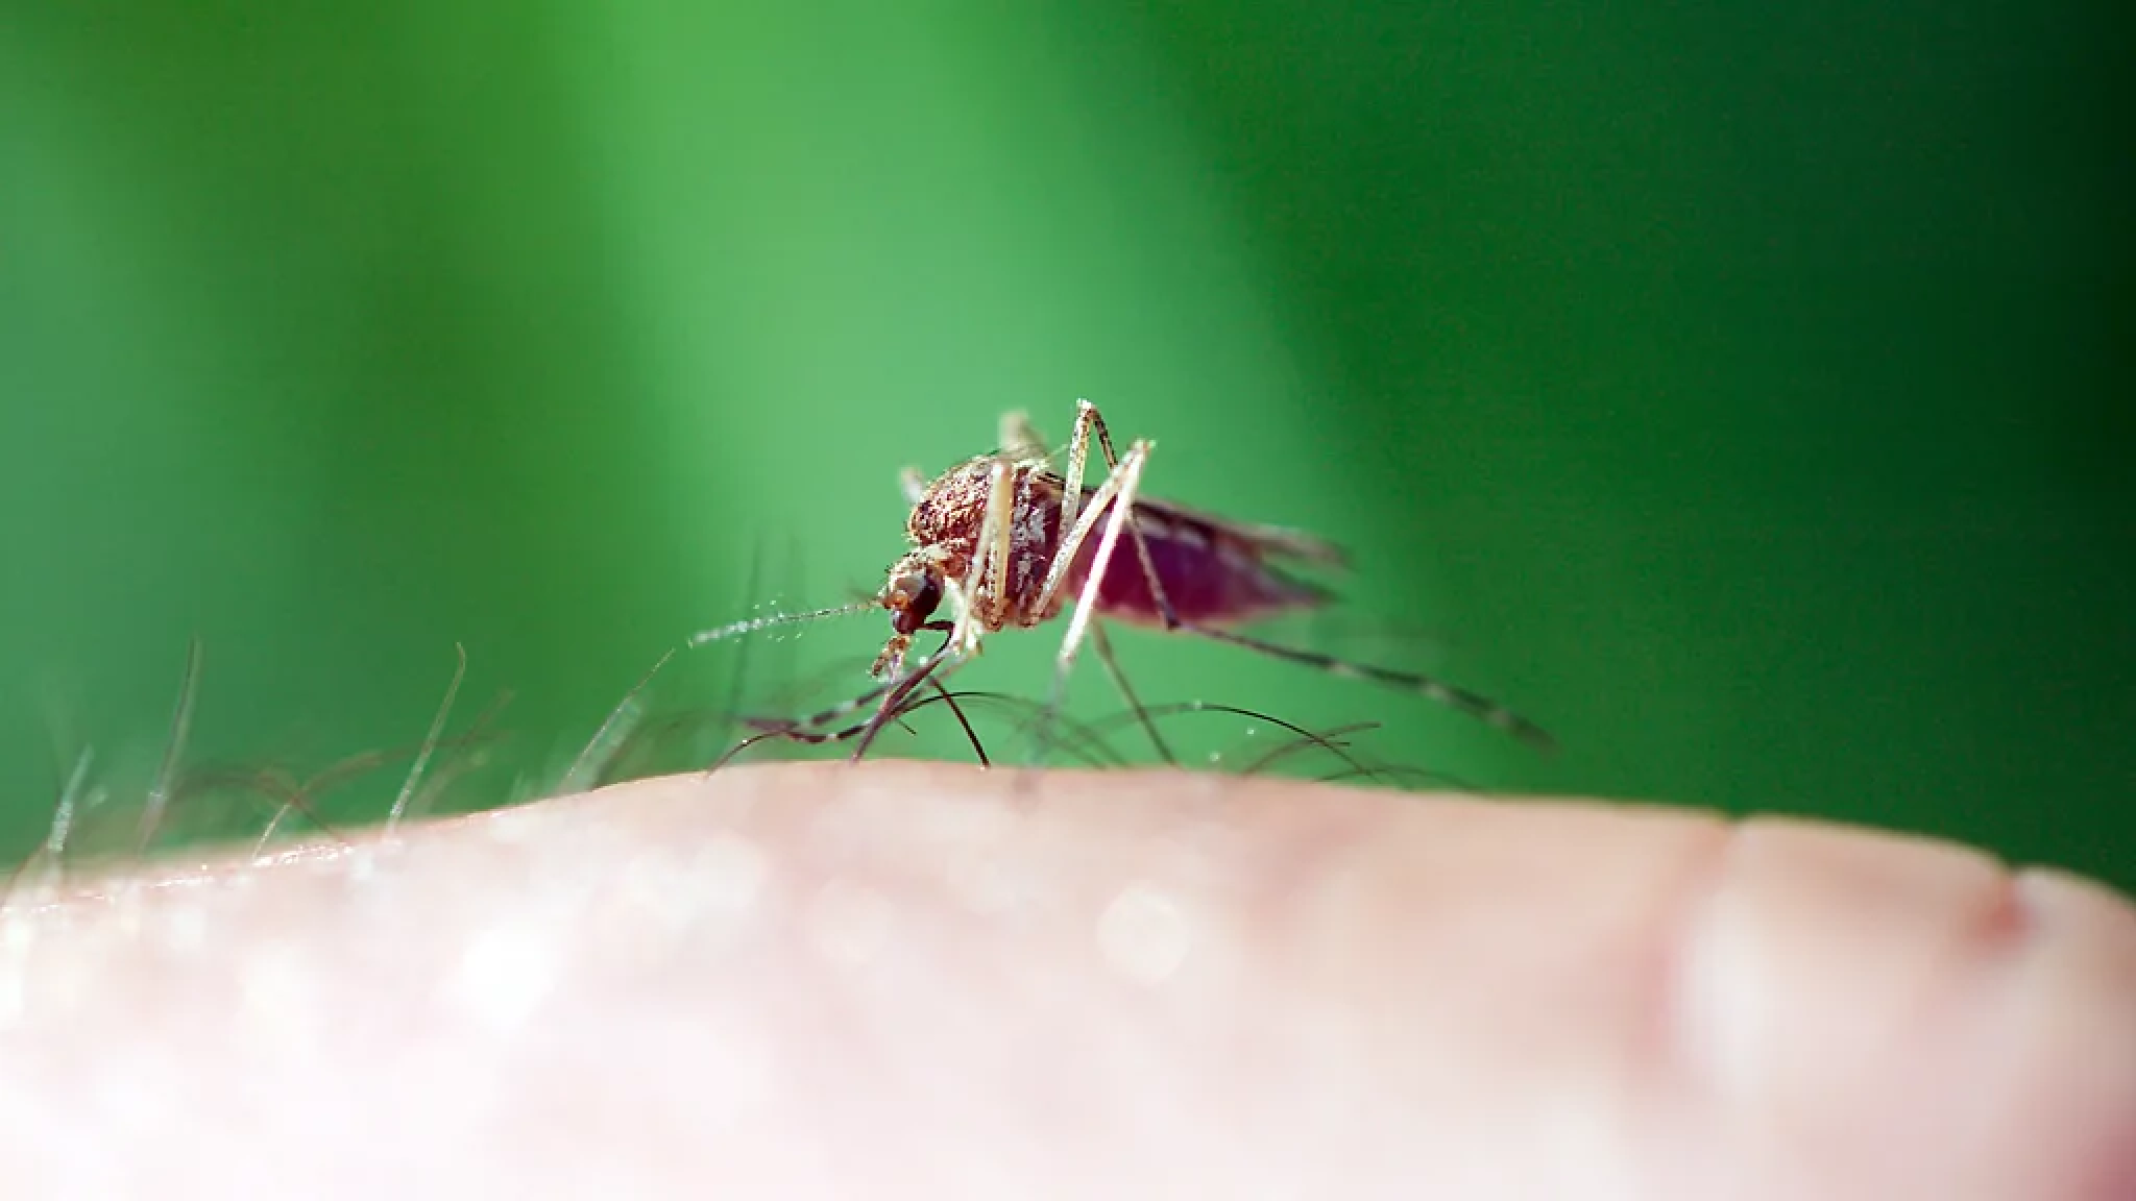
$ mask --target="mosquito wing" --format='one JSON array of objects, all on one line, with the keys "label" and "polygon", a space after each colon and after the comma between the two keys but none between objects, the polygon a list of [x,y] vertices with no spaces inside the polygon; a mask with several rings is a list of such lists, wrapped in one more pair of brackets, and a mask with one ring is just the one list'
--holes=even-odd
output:
[{"label": "mosquito wing", "polygon": [[1342,569],[1348,567],[1347,555],[1339,548],[1311,534],[1284,527],[1240,522],[1215,516],[1166,501],[1138,500],[1135,506],[1137,517],[1145,526],[1204,542],[1210,546],[1244,552],[1257,559],[1295,562],[1325,569]]},{"label": "mosquito wing", "polygon": [[[1290,562],[1331,570],[1347,569],[1349,557],[1342,549],[1314,535],[1287,527],[1243,522],[1217,516],[1168,501],[1138,497],[1134,510],[1146,536],[1179,540],[1259,561]],[[1065,479],[1055,471],[1043,470],[1034,473],[1035,482],[1057,495],[1065,489]],[[1083,508],[1087,509],[1097,489],[1085,486]]]},{"label": "mosquito wing", "polygon": [[[1165,502],[1136,500],[1134,519],[1147,563],[1136,557],[1129,571],[1116,567],[1105,575],[1098,601],[1101,613],[1130,622],[1169,627],[1175,619],[1198,625],[1234,626],[1288,611],[1317,607],[1333,599],[1328,589],[1285,570],[1296,563],[1331,568],[1343,566],[1343,553],[1324,541],[1289,529],[1235,522]],[[1071,592],[1084,577],[1100,539],[1087,538],[1068,577]],[[1058,491],[1065,483],[1051,473],[1034,473],[1038,486]],[[1085,513],[1096,491],[1085,489]],[[1150,571],[1161,585],[1162,595],[1151,587]]]}]

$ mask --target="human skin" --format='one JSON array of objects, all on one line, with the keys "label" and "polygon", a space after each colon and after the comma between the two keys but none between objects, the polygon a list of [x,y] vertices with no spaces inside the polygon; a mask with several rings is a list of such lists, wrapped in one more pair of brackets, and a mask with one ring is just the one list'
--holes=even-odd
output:
[{"label": "human skin", "polygon": [[746,768],[655,780],[291,852],[270,862],[163,860],[102,877],[25,875],[0,922],[0,1179],[8,1196],[1370,1196],[1374,1197],[2136,1199],[2136,908],[2103,887],[2049,871],[2009,871],[1975,850],[1837,827],[1563,801],[1475,800],[1166,772],[1036,773],[883,762]]}]

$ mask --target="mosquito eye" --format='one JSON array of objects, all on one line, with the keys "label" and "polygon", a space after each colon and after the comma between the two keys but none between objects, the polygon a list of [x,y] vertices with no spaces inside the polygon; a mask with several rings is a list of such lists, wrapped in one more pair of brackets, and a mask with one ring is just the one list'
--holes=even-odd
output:
[{"label": "mosquito eye", "polygon": [[923,621],[931,616],[941,602],[941,590],[935,578],[931,575],[922,577],[920,587],[912,595],[907,609]]},{"label": "mosquito eye", "polygon": [[930,617],[940,603],[941,595],[939,585],[930,573],[916,572],[896,579],[890,591],[891,605],[893,612],[893,629],[899,634],[908,636],[918,630]]}]

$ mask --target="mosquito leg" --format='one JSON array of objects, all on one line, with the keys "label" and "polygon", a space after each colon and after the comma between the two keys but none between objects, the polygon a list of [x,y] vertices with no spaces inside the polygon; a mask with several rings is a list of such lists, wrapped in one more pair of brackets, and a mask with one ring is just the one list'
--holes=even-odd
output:
[{"label": "mosquito leg", "polygon": [[1070,533],[1075,527],[1082,496],[1082,482],[1086,468],[1089,443],[1094,428],[1102,440],[1109,473],[1117,468],[1117,458],[1112,452],[1109,436],[1096,407],[1086,399],[1078,398],[1077,414],[1069,446],[1057,535],[1057,545],[1065,544]]},{"label": "mosquito leg", "polygon": [[1139,700],[1119,665],[1111,647],[1102,622],[1093,620],[1090,625],[1090,634],[1094,651],[1109,677],[1128,705],[1138,723],[1143,727],[1159,757],[1167,766],[1178,766],[1178,761],[1159,731],[1152,717]]},{"label": "mosquito leg", "polygon": [[[954,656],[955,646],[945,639],[945,645],[922,661],[911,674],[874,691],[865,699],[849,703],[829,712],[849,713],[863,707],[878,693],[883,694],[882,704],[868,719],[826,732],[810,730],[805,723],[792,723],[767,729],[733,745],[706,770],[709,775],[755,745],[774,739],[812,745],[820,745],[862,739],[851,760],[859,763],[880,731],[918,706],[906,704],[922,683],[931,683],[941,691],[940,681],[966,660]],[[984,766],[992,766],[967,722],[964,726]],[[954,712],[955,698],[943,691]]]},{"label": "mosquito leg", "polygon": [[[1277,727],[1295,735],[1303,744],[1323,750],[1341,760],[1352,769],[1350,774],[1371,777],[1375,771],[1345,749],[1349,744],[1341,740],[1342,736],[1357,729],[1376,727],[1378,723],[1368,722],[1349,727],[1339,727],[1323,733],[1318,733],[1271,714],[1237,706],[1214,704],[1197,700],[1153,706],[1146,711],[1150,717],[1192,714],[1217,714],[1233,716]],[[1125,724],[1133,715],[1122,713],[1086,727],[1094,733],[1102,733],[1101,728]]]},{"label": "mosquito leg", "polygon": [[[954,623],[934,620],[920,628],[951,635],[941,648],[920,663],[913,672],[877,683],[856,697],[799,719],[769,723],[759,727],[761,732],[730,748],[707,768],[707,775],[748,747],[768,739],[779,738],[810,743],[837,741],[858,735],[869,723],[856,724],[838,736],[830,737],[810,732],[842,721],[908,685],[917,686],[944,659],[950,657],[955,648]],[[892,702],[886,711],[896,714],[899,702]]]},{"label": "mosquito leg", "polygon": [[907,698],[931,677],[939,681],[969,659],[957,655],[958,648],[952,638],[932,654],[916,669],[883,697],[877,711],[860,729],[857,745],[850,761],[857,764],[863,761],[868,750],[883,728],[898,717]]},{"label": "mosquito leg", "polygon": [[[1092,724],[1057,716],[1056,725],[1072,734],[1073,741],[1063,741],[1063,746],[1084,766],[1092,768],[1123,768],[1129,765],[1109,744],[1104,743]],[[1001,692],[981,690],[961,690],[951,691],[944,689],[939,696],[920,698],[903,708],[903,716],[909,717],[917,710],[953,697],[961,701],[983,700],[1016,709],[1035,717],[1042,708],[1041,704],[1028,698]],[[1025,721],[1021,728],[1028,729],[1031,722]]]},{"label": "mosquito leg", "polygon": [[[812,730],[802,723],[792,723],[772,725],[730,747],[708,770],[708,774],[731,761],[741,753],[762,742],[778,740],[813,746],[848,741],[867,733],[871,741],[875,731],[894,722],[901,724],[910,692],[887,699],[890,706],[888,720],[880,720],[882,713],[872,714],[868,719],[825,732]],[[924,661],[914,674],[933,671]]]},{"label": "mosquito leg", "polygon": [[[1420,673],[1393,671],[1283,647],[1224,630],[1190,623],[1181,618],[1170,602],[1139,524],[1130,519],[1128,528],[1155,606],[1167,630],[1181,630],[1267,653],[1345,677],[1367,679],[1400,689],[1420,693],[1545,749],[1554,748],[1554,739],[1544,730],[1504,706],[1477,693]],[[1119,463],[1109,433],[1095,406],[1080,401],[1075,451],[1082,451],[1093,432],[1109,466],[1118,471]],[[1334,558],[1335,551],[1311,543],[1312,558]],[[1071,552],[1056,556],[1056,567],[1073,556]]]},{"label": "mosquito leg", "polygon": [[759,734],[745,741],[743,745],[731,749],[709,768],[708,772],[723,764],[741,749],[767,738],[784,737],[807,741],[802,735],[806,731],[842,720],[874,703],[898,683],[898,679],[890,679],[876,684],[854,698],[800,719],[772,723]]},{"label": "mosquito leg", "polygon": [[1104,579],[1123,526],[1133,526],[1135,496],[1152,443],[1138,440],[1107,479],[1091,509],[1079,520],[1075,535],[1058,547],[1048,583],[1048,594],[1064,578],[1065,564],[1074,560],[1093,520],[1103,514],[1107,520],[1057,657],[1053,687],[1038,730],[1040,752],[1042,756],[1053,714],[1059,710],[1065,698],[1066,685],[1076,652],[1093,619]]},{"label": "mosquito leg", "polygon": [[1348,746],[1349,742],[1341,741],[1352,735],[1378,730],[1382,723],[1375,721],[1360,721],[1337,726],[1316,732],[1309,738],[1300,738],[1273,748],[1245,766],[1238,774],[1242,776],[1250,776],[1263,772],[1278,762],[1310,749],[1328,749]]},{"label": "mosquito leg", "polygon": [[1404,691],[1416,693],[1504,731],[1543,750],[1554,750],[1555,739],[1539,726],[1488,697],[1425,674],[1386,669],[1283,646],[1224,629],[1180,621],[1176,626],[1182,631],[1243,648],[1347,678],[1364,679]]},{"label": "mosquito leg", "polygon": [[957,697],[942,684],[939,678],[929,680],[929,685],[940,701],[948,707],[966,736],[981,768],[991,768],[992,762]]},{"label": "mosquito leg", "polygon": [[[1082,545],[1100,520],[1110,516],[1059,655],[1053,691],[1034,722],[1034,759],[1042,762],[1049,749],[1052,724],[1064,699],[1067,673],[1090,617],[1123,520],[1133,529],[1133,497],[1150,444],[1142,441],[1131,448],[1128,458],[1113,464],[1105,482],[1092,493],[1089,506],[1081,513],[1074,527],[1060,538],[1033,613],[1051,613],[1058,593],[1079,556]],[[1095,428],[1111,459],[1109,441],[1094,407],[1086,403],[1078,416],[1088,415],[1090,425],[1079,420],[1077,445],[1086,447],[1091,428]],[[1113,664],[1114,679],[1137,712],[1144,712]],[[1169,749],[1152,725],[1145,724],[1162,757],[1171,762]]]},{"label": "mosquito leg", "polygon": [[1014,521],[1016,471],[1012,461],[997,457],[991,467],[988,498],[978,540],[979,549],[966,616],[967,627],[959,636],[967,652],[977,652],[981,630],[999,629],[1011,602],[1010,587],[1012,572],[1011,557]]},{"label": "mosquito leg", "polygon": [[[1109,472],[1117,471],[1121,461],[1110,438],[1109,431],[1097,407],[1086,400],[1079,400],[1075,437],[1071,443],[1069,487],[1064,490],[1069,498],[1080,497],[1080,489],[1076,486],[1091,437],[1095,436]],[[1139,523],[1131,523],[1130,527],[1137,558],[1152,597],[1167,629],[1177,628],[1178,620],[1171,607]],[[1071,524],[1063,520],[1061,541],[1065,544]],[[1064,517],[1073,512],[1073,500],[1064,500]],[[1065,560],[1056,555],[1056,567]]]},{"label": "mosquito leg", "polygon": [[[1119,503],[1123,489],[1127,487],[1125,460],[1115,465],[1104,483],[1091,492],[1088,506],[1082,510],[1075,525],[1059,538],[1036,602],[1030,611],[1043,616],[1053,612],[1056,599],[1079,555],[1083,543],[1113,507]],[[1137,443],[1146,451],[1151,443]],[[1092,572],[1102,573],[1093,561]],[[1130,457],[1135,457],[1131,448]]]}]

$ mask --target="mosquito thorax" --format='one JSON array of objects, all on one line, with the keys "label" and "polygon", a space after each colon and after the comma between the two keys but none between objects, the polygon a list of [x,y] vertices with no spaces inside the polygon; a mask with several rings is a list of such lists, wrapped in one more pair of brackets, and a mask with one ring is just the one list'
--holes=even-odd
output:
[{"label": "mosquito thorax", "polygon": [[982,457],[967,461],[929,483],[908,517],[908,534],[914,544],[923,547],[935,546],[954,549],[968,555],[976,543],[985,520],[992,460]]}]

